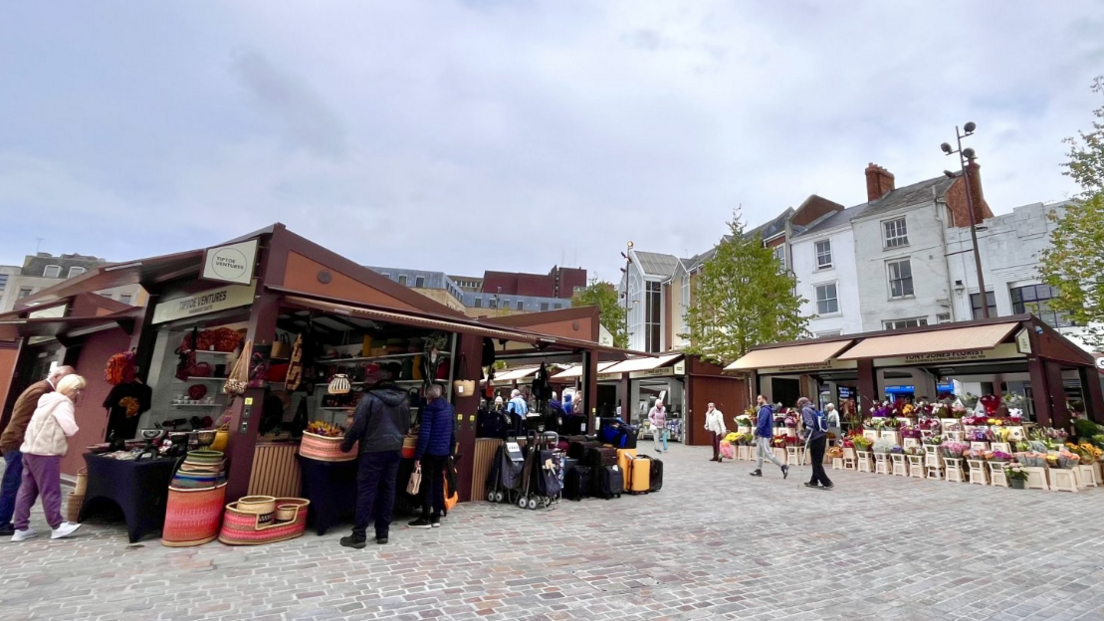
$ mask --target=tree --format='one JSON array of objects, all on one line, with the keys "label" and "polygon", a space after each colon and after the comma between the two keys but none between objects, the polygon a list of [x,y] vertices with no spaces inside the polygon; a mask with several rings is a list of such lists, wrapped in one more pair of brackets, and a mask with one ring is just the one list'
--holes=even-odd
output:
[{"label": "tree", "polygon": [[[1041,257],[1040,272],[1043,280],[1055,290],[1057,296],[1048,303],[1056,311],[1068,314],[1073,323],[1085,327],[1082,339],[1090,346],[1104,349],[1104,105],[1092,112],[1095,118],[1090,132],[1079,132],[1079,137],[1064,139],[1070,148],[1064,174],[1074,179],[1083,190],[1065,209],[1063,213],[1052,212],[1049,217],[1058,224],[1051,236],[1051,246]],[[1104,96],[1104,75],[1093,80],[1092,91]]]},{"label": "tree", "polygon": [[610,283],[592,279],[585,289],[576,293],[572,301],[573,307],[594,306],[599,307],[601,325],[612,333],[615,347],[627,348],[628,342],[626,319],[626,311],[620,302],[616,287]]},{"label": "tree", "polygon": [[692,298],[687,319],[688,334],[680,335],[691,342],[686,352],[720,364],[730,363],[741,357],[756,345],[800,339],[807,336],[807,318],[800,315],[800,306],[805,300],[795,293],[796,277],[782,270],[771,248],[764,247],[758,235],[746,236],[739,212],[735,212],[728,225],[729,233],[719,244],[713,257],[706,261],[700,273],[692,283]]}]

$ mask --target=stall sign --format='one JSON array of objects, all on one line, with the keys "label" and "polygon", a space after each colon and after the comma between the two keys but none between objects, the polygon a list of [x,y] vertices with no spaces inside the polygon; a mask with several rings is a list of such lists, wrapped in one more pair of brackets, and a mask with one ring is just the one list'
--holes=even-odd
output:
[{"label": "stall sign", "polygon": [[854,389],[850,387],[840,386],[838,389],[839,399],[850,399],[854,398]]},{"label": "stall sign", "polygon": [[1030,337],[1030,333],[1028,329],[1024,328],[1017,333],[1016,342],[1017,349],[1020,353],[1027,354],[1031,354],[1032,352]]},{"label": "stall sign", "polygon": [[253,281],[248,286],[232,285],[216,288],[179,298],[159,303],[154,310],[152,323],[157,324],[249,305],[253,303],[257,283]]},{"label": "stall sign", "polygon": [[879,359],[877,366],[902,366],[970,361],[989,360],[1013,358],[1022,358],[1023,354],[1019,353],[1015,343],[1006,343],[987,350],[982,348],[918,354],[889,358]]},{"label": "stall sign", "polygon": [[29,319],[52,318],[59,318],[64,317],[68,308],[68,304],[62,304],[31,312],[28,316]]},{"label": "stall sign", "polygon": [[248,241],[219,247],[209,248],[205,251],[204,268],[202,274],[203,279],[246,285],[250,283],[253,276],[258,244],[257,238]]},{"label": "stall sign", "polygon": [[853,369],[857,368],[857,362],[852,360],[843,361],[834,359],[828,361],[803,364],[786,365],[778,367],[761,368],[756,371],[761,375],[768,374],[779,374],[802,373],[814,371],[842,370]]},{"label": "stall sign", "polygon": [[655,377],[663,377],[675,375],[675,369],[671,367],[664,367],[666,368],[653,369],[631,372],[630,375],[630,379],[637,379]]},{"label": "stall sign", "polygon": [[614,381],[622,379],[622,373],[606,373],[604,374],[598,374],[598,381]]}]

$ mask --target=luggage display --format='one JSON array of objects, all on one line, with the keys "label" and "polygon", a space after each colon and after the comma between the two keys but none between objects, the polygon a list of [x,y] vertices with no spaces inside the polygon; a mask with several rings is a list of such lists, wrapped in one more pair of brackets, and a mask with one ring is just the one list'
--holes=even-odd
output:
[{"label": "luggage display", "polygon": [[602,467],[617,465],[618,461],[616,449],[607,447],[592,447],[587,450],[586,457],[583,461],[595,471]]},{"label": "luggage display", "polygon": [[577,466],[566,472],[563,496],[570,500],[579,501],[590,495],[592,484],[592,472],[591,468],[584,466]]},{"label": "luggage display", "polygon": [[652,458],[650,466],[650,492],[655,492],[661,489],[663,481],[663,463],[661,460]]},{"label": "luggage display", "polygon": [[586,459],[588,449],[593,448],[598,448],[602,446],[600,442],[589,440],[571,440],[569,443],[568,456],[572,458],[578,459],[581,461]]},{"label": "luggage display", "polygon": [[617,449],[617,464],[625,475],[627,485],[629,476],[629,470],[631,466],[631,462],[637,455],[636,449]]},{"label": "luggage display", "polygon": [[580,460],[573,458],[566,458],[566,456],[563,460],[563,471],[566,473],[578,466],[580,462]]},{"label": "luggage display", "polygon": [[651,460],[645,456],[640,457],[635,457],[629,460],[629,467],[625,472],[625,490],[633,494],[648,493],[650,489]]},{"label": "luggage display", "polygon": [[607,500],[614,497],[620,498],[624,487],[624,479],[623,472],[615,465],[613,466],[606,466],[596,471],[597,475],[595,478],[595,495],[599,497]]},{"label": "luggage display", "polygon": [[561,427],[561,431],[565,434],[581,434],[586,432],[587,417],[579,415],[569,415],[563,417],[563,421]]}]

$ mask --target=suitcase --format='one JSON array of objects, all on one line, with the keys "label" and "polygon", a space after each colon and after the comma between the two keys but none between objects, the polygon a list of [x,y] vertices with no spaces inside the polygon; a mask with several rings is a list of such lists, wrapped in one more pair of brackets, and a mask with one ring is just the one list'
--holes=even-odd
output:
[{"label": "suitcase", "polygon": [[636,456],[636,449],[617,449],[617,464],[625,475],[625,491],[629,489],[628,485],[630,477],[631,462]]},{"label": "suitcase", "polygon": [[597,475],[595,478],[596,486],[595,495],[606,500],[616,497],[620,497],[623,491],[624,481],[623,472],[616,466],[606,466],[597,471]]},{"label": "suitcase", "polygon": [[650,483],[649,492],[655,492],[661,489],[663,481],[663,462],[658,459],[650,459]]},{"label": "suitcase", "polygon": [[598,441],[588,441],[584,440],[582,441],[570,441],[569,443],[568,456],[577,459],[581,461],[587,458],[587,451],[592,448],[598,448],[602,446]]},{"label": "suitcase", "polygon": [[627,449],[633,449],[637,448],[638,432],[637,426],[621,425],[620,434],[618,441],[620,448]]},{"label": "suitcase", "polygon": [[564,457],[563,460],[563,472],[566,474],[579,465],[579,459],[569,458]]},{"label": "suitcase", "polygon": [[592,447],[587,450],[586,457],[584,461],[595,471],[602,467],[615,466],[618,462],[617,453],[616,449],[605,447]]},{"label": "suitcase", "polygon": [[590,495],[592,484],[592,471],[589,467],[583,466],[577,466],[566,472],[563,495],[566,499],[578,501]]},{"label": "suitcase", "polygon": [[625,490],[633,494],[647,493],[651,491],[650,484],[651,465],[648,457],[645,456],[641,457],[634,457],[629,462],[629,469],[626,471]]}]

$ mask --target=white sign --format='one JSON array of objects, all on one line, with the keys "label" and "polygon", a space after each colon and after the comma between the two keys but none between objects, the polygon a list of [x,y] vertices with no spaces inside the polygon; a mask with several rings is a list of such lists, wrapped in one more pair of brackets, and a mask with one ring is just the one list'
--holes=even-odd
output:
[{"label": "white sign", "polygon": [[67,310],[67,304],[61,304],[48,308],[31,312],[28,316],[29,319],[51,318],[59,318],[64,317]]},{"label": "white sign", "polygon": [[1104,356],[1103,356],[1096,358],[1096,364],[1099,369],[1104,370]]},{"label": "white sign", "polygon": [[929,353],[908,355],[900,357],[880,359],[876,362],[878,367],[891,366],[905,366],[925,364],[935,364],[970,361],[992,360],[1025,357],[1018,351],[1016,343],[1000,344],[990,349],[983,348]]},{"label": "white sign", "polygon": [[252,280],[256,258],[258,240],[254,239],[244,242],[220,247],[210,248],[205,251],[204,269],[202,275],[203,279],[247,285]]},{"label": "white sign", "polygon": [[230,285],[159,303],[154,310],[152,323],[157,324],[253,304],[256,284],[253,280],[248,286],[236,285]]},{"label": "white sign", "polygon": [[1016,335],[1016,344],[1019,352],[1025,354],[1030,354],[1032,353],[1030,337],[1030,333],[1028,329],[1024,328]]}]

